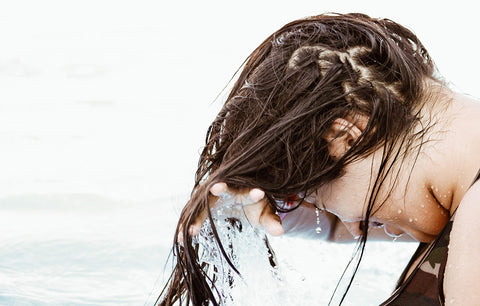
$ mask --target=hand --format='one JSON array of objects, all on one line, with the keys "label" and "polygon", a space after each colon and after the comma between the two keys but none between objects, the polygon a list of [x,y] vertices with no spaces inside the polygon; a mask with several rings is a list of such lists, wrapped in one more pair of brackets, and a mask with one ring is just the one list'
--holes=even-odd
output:
[{"label": "hand", "polygon": [[[229,188],[225,183],[215,183],[210,190],[211,195],[209,201],[209,206],[212,208],[220,195],[227,193],[235,197],[236,201],[244,203],[243,206],[245,214],[251,225],[257,227],[264,227],[269,234],[276,236],[282,235],[284,231],[282,226],[280,217],[276,215],[274,209],[269,204],[262,189],[255,188],[248,190],[241,190]],[[189,228],[189,234],[193,236],[198,234],[204,221],[207,216],[207,211],[203,211],[202,213]],[[248,195],[250,199],[248,205],[244,202]],[[179,234],[178,238],[181,242],[183,237]]]}]

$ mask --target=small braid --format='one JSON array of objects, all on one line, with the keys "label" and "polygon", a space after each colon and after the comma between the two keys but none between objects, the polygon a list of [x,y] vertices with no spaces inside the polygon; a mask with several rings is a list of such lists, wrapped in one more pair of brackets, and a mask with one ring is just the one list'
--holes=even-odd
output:
[{"label": "small braid", "polygon": [[322,45],[309,45],[297,48],[292,54],[287,64],[287,70],[291,71],[298,70],[303,68],[303,64],[309,57],[313,57],[319,68],[322,76],[326,75],[328,71],[332,69],[334,65],[340,64],[343,65],[342,69],[349,75],[341,84],[345,95],[345,99],[351,103],[367,103],[367,101],[362,101],[361,97],[355,95],[355,89],[367,85],[375,90],[377,94],[382,95],[381,92],[388,91],[389,95],[394,96],[399,100],[404,100],[397,88],[399,85],[399,81],[395,81],[391,82],[384,80],[378,78],[378,72],[372,71],[375,67],[368,67],[361,61],[362,57],[371,57],[372,49],[364,46],[354,46],[344,51],[336,50],[332,50]]}]

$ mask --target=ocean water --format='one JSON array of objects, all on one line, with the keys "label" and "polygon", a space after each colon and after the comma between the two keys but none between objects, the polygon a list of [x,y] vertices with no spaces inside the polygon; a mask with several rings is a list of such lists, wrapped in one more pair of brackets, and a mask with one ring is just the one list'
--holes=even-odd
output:
[{"label": "ocean water", "polygon": [[[153,305],[167,278],[170,265],[166,265],[176,221],[183,198],[167,198],[148,201],[122,201],[91,194],[60,194],[40,195],[5,196],[0,202],[0,305]],[[353,250],[353,245],[348,244],[338,245],[285,237],[279,238],[269,237],[279,263],[289,274],[290,283],[279,282],[292,297],[294,287],[303,294],[298,305],[326,304],[339,277]],[[389,294],[401,269],[401,262],[407,259],[414,246],[403,243],[373,243],[367,250],[366,259],[350,294],[351,300],[345,305],[355,305],[359,301],[364,305],[374,305]],[[265,278],[254,277],[248,286],[257,290],[236,292],[237,302],[248,301],[254,306],[254,301],[266,301],[260,298],[254,300],[253,292],[265,296],[265,289],[272,288],[265,285]],[[257,276],[258,267],[245,265],[241,272]]]},{"label": "ocean water", "polygon": [[[153,305],[168,275],[169,268],[166,264],[182,198],[169,198],[135,202],[114,200],[90,194],[51,194],[47,195],[27,195],[4,197],[0,202],[0,305]],[[282,267],[288,268],[296,283],[290,283],[291,287],[302,285],[303,299],[298,305],[324,304],[328,300],[339,275],[352,252],[352,245],[334,245],[313,241],[271,237],[271,242]],[[362,305],[373,305],[390,292],[401,267],[398,263],[392,264],[392,258],[407,260],[411,244],[395,243],[386,248],[384,243],[374,243],[369,257],[374,261],[366,260],[352,291],[352,301],[362,300]],[[261,291],[265,280],[256,278],[249,286]],[[252,302],[252,295],[244,292],[243,298]],[[398,249],[405,251],[404,256],[398,256]],[[248,269],[259,268],[246,266],[244,272],[249,273]],[[236,294],[241,305],[243,295]]]},{"label": "ocean water", "polygon": [[174,215],[161,213],[160,207],[167,205],[165,199],[143,203],[111,201],[98,196],[81,194],[71,195],[24,196],[10,197],[0,200],[0,297],[0,305],[134,305],[153,304],[151,300],[156,293],[155,283],[161,275],[168,253],[172,234],[168,235],[168,229],[174,228]]}]

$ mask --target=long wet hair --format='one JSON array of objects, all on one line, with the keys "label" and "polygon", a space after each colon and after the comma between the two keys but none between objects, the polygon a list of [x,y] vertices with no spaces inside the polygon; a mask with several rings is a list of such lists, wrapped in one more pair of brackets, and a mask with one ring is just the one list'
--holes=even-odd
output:
[{"label": "long wet hair", "polygon": [[[365,212],[364,226],[368,227],[368,219],[372,213],[374,203],[379,202],[379,191],[396,161],[402,159],[398,147],[409,148],[425,133],[414,129],[419,123],[419,111],[426,80],[434,79],[435,67],[427,51],[417,37],[408,29],[388,19],[374,19],[362,14],[324,14],[291,22],[268,37],[247,59],[222,109],[208,129],[205,145],[201,154],[190,199],[181,213],[174,240],[173,253],[175,260],[173,273],[160,298],[160,305],[182,304],[205,305],[220,303],[213,280],[206,275],[206,266],[199,262],[198,249],[193,243],[187,229],[204,210],[209,211],[209,190],[216,182],[226,182],[230,187],[247,188],[259,188],[264,190],[270,205],[278,211],[285,210],[279,203],[293,194],[306,194],[339,177],[345,166],[383,147],[383,154],[378,174],[374,182]],[[336,118],[355,118],[360,115],[369,119],[363,133],[340,159],[330,156],[325,135]],[[361,242],[360,261],[366,239],[367,228]],[[183,243],[178,242],[178,235],[183,236]]]}]

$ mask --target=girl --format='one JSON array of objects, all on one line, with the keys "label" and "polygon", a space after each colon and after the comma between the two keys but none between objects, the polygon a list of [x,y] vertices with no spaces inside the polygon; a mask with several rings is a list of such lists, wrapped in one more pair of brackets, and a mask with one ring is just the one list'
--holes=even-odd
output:
[{"label": "girl", "polygon": [[256,226],[263,226],[271,235],[279,235],[288,230],[314,230],[319,222],[322,236],[332,241],[345,241],[347,231],[364,246],[368,238],[388,238],[404,235],[421,243],[401,278],[397,290],[383,305],[437,305],[448,304],[469,305],[480,304],[480,293],[474,284],[480,277],[480,262],[471,255],[480,251],[480,224],[476,218],[480,213],[480,183],[475,183],[480,164],[480,104],[469,98],[453,92],[438,78],[430,56],[416,36],[406,28],[390,20],[373,18],[359,14],[327,14],[299,20],[288,24],[270,36],[249,56],[224,106],[208,130],[206,144],[200,158],[194,190],[180,217],[174,244],[176,267],[162,301],[163,305],[186,301],[196,305],[217,304],[212,285],[198,261],[197,251],[192,244],[192,237],[198,233],[204,218],[211,218],[209,209],[221,193],[229,193],[240,200],[248,193],[255,203],[244,206],[249,221]]}]

